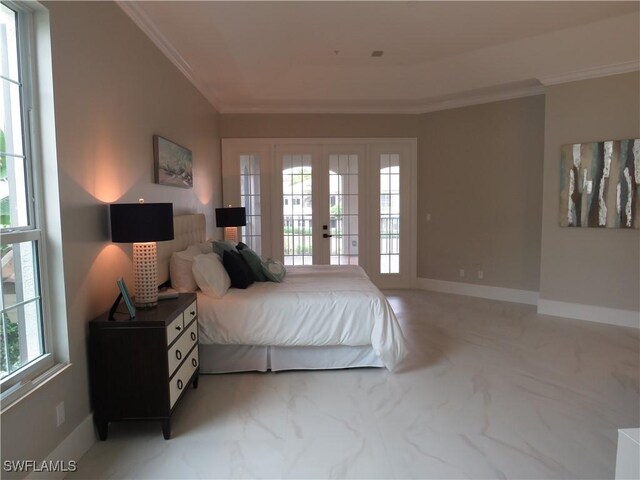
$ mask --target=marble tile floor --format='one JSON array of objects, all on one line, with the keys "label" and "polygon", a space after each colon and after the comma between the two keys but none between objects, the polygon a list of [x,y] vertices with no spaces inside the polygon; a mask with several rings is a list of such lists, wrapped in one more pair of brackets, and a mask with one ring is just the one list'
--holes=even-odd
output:
[{"label": "marble tile floor", "polygon": [[188,392],[172,420],[173,436],[170,441],[163,440],[158,422],[111,424],[107,442],[97,442],[80,461],[78,471],[66,478],[299,478],[440,478],[517,479],[614,478],[617,429],[640,426],[640,334],[634,329],[540,315],[531,306],[422,291],[385,291],[403,327],[412,354],[395,374],[382,369],[231,374],[201,377],[199,389]]}]

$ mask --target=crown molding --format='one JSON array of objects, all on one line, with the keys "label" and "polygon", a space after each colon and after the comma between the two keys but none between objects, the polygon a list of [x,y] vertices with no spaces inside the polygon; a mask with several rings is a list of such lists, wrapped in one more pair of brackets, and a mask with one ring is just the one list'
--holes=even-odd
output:
[{"label": "crown molding", "polygon": [[507,89],[489,94],[471,95],[462,95],[458,97],[444,100],[419,101],[414,105],[395,105],[378,106],[354,105],[334,106],[310,105],[306,106],[286,105],[241,106],[233,105],[220,105],[219,112],[225,114],[353,114],[421,114],[438,111],[499,101],[544,94],[545,90],[543,86],[538,85],[523,88]]},{"label": "crown molding", "polygon": [[532,96],[544,94],[546,89],[541,85],[536,85],[522,88],[506,89],[488,94],[461,96],[456,98],[438,102],[437,101],[422,105],[418,113],[426,113],[476,105]]},{"label": "crown molding", "polygon": [[585,69],[564,74],[540,77],[539,80],[543,86],[547,86],[597,78],[602,77],[619,74],[628,73],[640,70],[640,60],[632,60],[634,61],[623,62],[596,67]]},{"label": "crown molding", "polygon": [[405,101],[400,104],[385,103],[355,104],[330,105],[314,104],[303,105],[298,103],[274,105],[264,104],[248,105],[226,104],[216,97],[194,73],[191,67],[169,40],[164,36],[153,22],[136,3],[123,0],[116,0],[117,4],[209,102],[217,110],[223,114],[381,114],[421,114],[506,100],[544,94],[547,86],[631,72],[640,70],[640,60],[636,60],[580,70],[558,75],[541,76],[537,79],[539,85],[515,88],[509,87],[489,93],[477,94],[466,92],[455,96],[449,95],[445,97],[418,100],[410,104]]},{"label": "crown molding", "polygon": [[202,82],[193,74],[193,70],[189,64],[172,44],[160,31],[152,21],[135,2],[123,0],[115,0],[115,2],[124,12],[149,38],[159,49],[211,104],[215,109],[219,102],[217,98],[211,94]]}]

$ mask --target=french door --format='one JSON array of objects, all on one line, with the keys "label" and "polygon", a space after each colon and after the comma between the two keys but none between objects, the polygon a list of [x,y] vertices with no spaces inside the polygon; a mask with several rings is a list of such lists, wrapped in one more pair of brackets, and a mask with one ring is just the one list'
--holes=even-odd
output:
[{"label": "french door", "polygon": [[415,139],[223,139],[223,185],[224,203],[244,206],[247,210],[247,226],[241,230],[242,240],[264,257],[280,258],[287,265],[361,265],[378,286],[409,286],[415,275]]},{"label": "french door", "polygon": [[[282,255],[285,265],[309,265],[313,264],[358,265],[360,244],[359,194],[360,190],[359,164],[364,156],[366,148],[362,145],[334,145],[322,147],[312,145],[302,146],[278,145],[275,149],[275,162],[281,173],[281,180],[273,191],[272,205],[282,212],[282,216],[276,220],[272,237],[273,244],[282,244]],[[282,222],[282,228],[277,224],[278,220]]]}]

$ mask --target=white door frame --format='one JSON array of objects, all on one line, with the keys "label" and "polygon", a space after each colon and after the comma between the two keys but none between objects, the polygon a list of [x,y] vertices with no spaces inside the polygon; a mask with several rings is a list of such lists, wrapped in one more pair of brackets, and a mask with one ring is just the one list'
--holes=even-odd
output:
[{"label": "white door frame", "polygon": [[[240,154],[252,154],[260,156],[261,188],[262,257],[283,258],[283,242],[275,238],[282,235],[282,171],[277,152],[292,149],[320,147],[320,159],[328,158],[329,152],[337,154],[339,147],[350,149],[365,145],[365,157],[359,167],[359,230],[360,245],[364,248],[359,251],[360,263],[379,288],[411,288],[414,284],[417,272],[417,139],[404,137],[397,138],[228,138],[222,139],[223,204],[240,205],[239,179],[237,159]],[[379,164],[375,154],[390,148],[398,148],[404,160],[404,166],[401,170],[402,186],[401,228],[406,227],[401,236],[401,275],[379,274],[379,202],[370,201],[378,192],[373,191],[379,180],[379,168],[373,168],[371,162]],[[314,214],[314,232],[322,232],[323,219]],[[374,205],[367,212],[364,205]],[[364,242],[364,233],[371,236]],[[370,238],[376,231],[377,239]]]}]

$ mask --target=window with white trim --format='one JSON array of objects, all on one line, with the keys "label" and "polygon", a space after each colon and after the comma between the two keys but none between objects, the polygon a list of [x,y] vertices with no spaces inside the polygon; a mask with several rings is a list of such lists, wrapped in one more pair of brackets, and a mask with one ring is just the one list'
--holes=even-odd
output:
[{"label": "window with white trim", "polygon": [[400,273],[400,202],[401,198],[400,191],[400,156],[396,154],[381,154],[380,159],[380,274]]},{"label": "window with white trim", "polygon": [[36,189],[34,178],[38,164],[33,160],[34,140],[31,122],[34,107],[31,50],[33,33],[32,28],[31,12],[12,2],[3,2],[0,6],[0,76],[2,100],[0,104],[0,237],[1,278],[0,287],[0,384],[3,392],[28,375],[35,375],[53,364],[53,360],[48,350],[47,326],[43,307],[44,275],[43,248],[44,237],[38,204],[41,192]]}]

